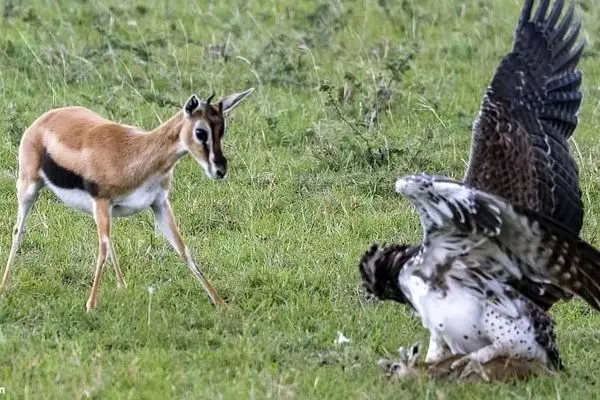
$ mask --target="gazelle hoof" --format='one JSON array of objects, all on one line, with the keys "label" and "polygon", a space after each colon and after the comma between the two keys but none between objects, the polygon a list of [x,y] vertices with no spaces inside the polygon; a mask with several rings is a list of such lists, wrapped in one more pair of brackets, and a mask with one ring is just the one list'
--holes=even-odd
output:
[{"label": "gazelle hoof", "polygon": [[220,307],[229,308],[229,304],[220,298],[214,301],[213,300],[213,305],[217,307]]},{"label": "gazelle hoof", "polygon": [[94,310],[96,307],[96,302],[94,301],[88,300],[86,304],[86,310],[88,313],[94,311]]}]

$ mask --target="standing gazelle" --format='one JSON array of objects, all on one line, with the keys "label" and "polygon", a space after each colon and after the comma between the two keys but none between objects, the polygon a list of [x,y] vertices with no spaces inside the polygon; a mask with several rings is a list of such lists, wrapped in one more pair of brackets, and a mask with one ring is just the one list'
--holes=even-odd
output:
[{"label": "standing gazelle", "polygon": [[223,302],[198,267],[179,233],[168,197],[175,165],[182,156],[190,152],[211,179],[223,179],[227,172],[227,161],[222,152],[221,144],[225,131],[225,115],[252,93],[252,89],[224,97],[215,105],[211,104],[212,95],[205,103],[194,94],[187,101],[181,111],[153,131],[147,132],[139,128],[110,121],[83,107],[68,107],[51,110],[39,117],[24,133],[19,148],[19,172],[17,184],[18,212],[9,257],[0,288],[0,294],[7,283],[16,253],[22,240],[25,221],[40,189],[46,185],[68,206],[80,211],[93,214],[97,227],[99,242],[99,249],[92,289],[86,306],[89,312],[96,307],[100,280],[107,255],[115,267],[118,288],[125,284],[110,237],[111,217],[125,217],[149,208],[153,210],[156,224],[202,285],[214,305]]}]

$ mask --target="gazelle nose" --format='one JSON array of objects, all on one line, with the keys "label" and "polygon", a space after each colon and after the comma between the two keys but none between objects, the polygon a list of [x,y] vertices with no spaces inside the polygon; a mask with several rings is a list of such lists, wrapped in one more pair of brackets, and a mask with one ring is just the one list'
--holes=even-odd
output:
[{"label": "gazelle nose", "polygon": [[212,155],[210,160],[212,165],[211,166],[213,171],[213,175],[214,179],[223,179],[227,174],[227,160],[220,151]]},{"label": "gazelle nose", "polygon": [[225,177],[226,173],[227,172],[223,169],[216,169],[215,173],[215,177],[218,179],[221,179]]}]

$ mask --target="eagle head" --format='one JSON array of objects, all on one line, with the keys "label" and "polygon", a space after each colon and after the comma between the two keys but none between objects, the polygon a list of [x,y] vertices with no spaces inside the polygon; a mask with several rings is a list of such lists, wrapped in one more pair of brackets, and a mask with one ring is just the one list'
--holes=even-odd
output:
[{"label": "eagle head", "polygon": [[362,279],[362,284],[368,298],[375,298],[381,300],[392,300],[402,303],[409,303],[401,290],[398,283],[398,276],[405,263],[418,251],[418,247],[414,246],[394,244],[388,246],[375,243],[362,255],[359,265],[359,269]]}]

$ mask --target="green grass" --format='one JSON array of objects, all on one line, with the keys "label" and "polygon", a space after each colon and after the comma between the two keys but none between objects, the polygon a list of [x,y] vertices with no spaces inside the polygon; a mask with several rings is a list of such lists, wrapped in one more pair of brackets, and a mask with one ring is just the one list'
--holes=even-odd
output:
[{"label": "green grass", "polygon": [[[191,93],[223,95],[252,86],[258,90],[235,111],[224,148],[231,165],[227,182],[211,183],[191,158],[178,164],[172,200],[185,239],[222,296],[232,304],[230,311],[211,308],[199,284],[162,238],[154,233],[150,211],[115,223],[113,239],[129,287],[117,292],[111,268],[105,271],[97,312],[85,314],[85,302],[90,290],[97,243],[92,218],[65,208],[48,191],[43,192],[27,223],[28,228],[7,295],[0,300],[0,383],[9,398],[416,398],[432,399],[529,398],[594,398],[600,383],[600,317],[580,301],[554,307],[560,347],[569,371],[560,376],[511,385],[438,383],[419,381],[392,384],[383,377],[375,361],[418,339],[426,344],[427,332],[403,308],[391,303],[361,304],[357,260],[372,241],[418,241],[422,233],[415,212],[392,189],[396,176],[423,171],[461,178],[468,155],[471,123],[476,114],[482,94],[501,56],[509,50],[522,1],[402,0],[329,1],[321,0],[159,1],[151,7],[147,1],[6,1],[0,30],[0,263],[6,261],[16,212],[15,186],[17,145],[23,130],[42,112],[61,105],[84,105],[113,119],[150,129],[171,116]],[[586,209],[583,237],[599,247],[600,190],[598,186],[600,146],[600,27],[598,2],[582,1],[589,46],[583,62],[585,99],[575,140]],[[338,329],[353,341],[344,347],[333,344]],[[376,122],[370,130],[363,125],[376,109]],[[350,94],[340,104],[338,93],[345,86]]]}]

